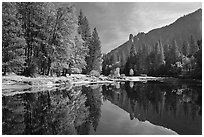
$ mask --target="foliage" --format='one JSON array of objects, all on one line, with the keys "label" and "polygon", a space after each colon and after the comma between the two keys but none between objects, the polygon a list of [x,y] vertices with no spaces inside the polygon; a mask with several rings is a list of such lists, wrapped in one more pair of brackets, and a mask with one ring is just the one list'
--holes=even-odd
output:
[{"label": "foliage", "polygon": [[71,73],[74,74],[80,74],[81,72],[82,71],[78,68],[71,68]]},{"label": "foliage", "polygon": [[[91,39],[91,32],[89,26],[88,19],[84,17],[81,10],[79,17],[77,19],[76,11],[75,7],[69,3],[65,5],[43,2],[16,2],[14,3],[3,3],[3,31],[3,66],[4,72],[8,71],[12,71],[16,72],[20,71],[24,71],[23,74],[27,76],[35,76],[36,74],[49,75],[55,74],[60,75],[63,70],[66,69],[76,68],[80,70],[85,70],[87,67],[87,60],[86,60],[89,55],[89,50],[91,47],[90,41]],[[94,42],[95,35],[92,41],[92,47]],[[92,63],[96,65],[99,60]],[[100,56],[99,52],[96,53]]]},{"label": "foliage", "polygon": [[4,74],[6,74],[7,71],[18,73],[23,70],[25,61],[24,50],[23,50],[26,45],[25,40],[23,36],[23,32],[21,26],[21,21],[19,20],[19,16],[16,8],[16,4],[11,2],[3,2],[2,5],[2,66]]},{"label": "foliage", "polygon": [[198,48],[199,49],[197,44],[193,36],[191,34],[190,43],[190,55],[193,55],[197,50],[198,52]]},{"label": "foliage", "polygon": [[87,70],[88,72],[92,70],[98,70],[96,71],[101,72],[102,57],[101,48],[101,42],[100,42],[98,34],[96,28],[94,28],[94,30],[92,34],[91,41],[90,39],[90,44],[88,48],[89,48],[89,55],[86,60],[87,62]]},{"label": "foliage", "polygon": [[[196,44],[192,36],[191,36],[189,40],[183,41],[182,45],[180,46],[178,45],[176,40],[168,41],[167,44],[163,45],[163,41],[159,40],[151,47],[150,47],[146,44],[139,45],[137,48],[133,43],[130,50],[130,54],[125,65],[124,70],[121,71],[127,75],[137,75],[146,74],[154,76],[171,76],[180,77],[197,78],[201,79],[202,69],[201,57],[202,55],[202,44],[201,40],[198,40]],[[105,56],[103,64],[103,74],[109,75],[113,70],[114,68],[108,66],[113,66],[115,62],[114,59],[115,55],[112,55],[112,57]],[[194,43],[194,52],[190,51],[191,47],[193,43]],[[134,74],[130,73],[130,69],[132,71],[133,69]],[[188,41],[192,43],[190,46],[188,43]],[[122,68],[123,66],[119,65],[118,67]]]},{"label": "foliage", "polygon": [[93,76],[99,77],[100,75],[101,74],[97,71],[95,70],[91,70],[93,71],[90,71],[90,75]]},{"label": "foliage", "polygon": [[73,48],[73,53],[72,51],[71,58],[72,66],[76,68],[83,69],[85,69],[87,64],[86,63],[85,58],[87,55],[87,50],[88,50],[86,46],[85,48],[84,42],[81,38],[79,34],[77,37],[76,35],[74,40],[75,44]]},{"label": "foliage", "polygon": [[135,75],[134,74],[134,73],[133,69],[130,69],[129,74],[131,76]]}]

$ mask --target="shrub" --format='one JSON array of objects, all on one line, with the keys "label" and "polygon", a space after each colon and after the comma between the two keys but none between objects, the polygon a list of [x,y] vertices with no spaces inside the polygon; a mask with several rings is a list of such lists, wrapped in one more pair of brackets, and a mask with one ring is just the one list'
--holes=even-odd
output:
[{"label": "shrub", "polygon": [[134,73],[133,69],[130,69],[129,74],[131,76],[135,75],[134,74]]},{"label": "shrub", "polygon": [[125,78],[125,74],[121,74],[120,76],[121,78]]},{"label": "shrub", "polygon": [[80,69],[76,68],[71,68],[71,73],[74,74],[80,74],[82,71]]},{"label": "shrub", "polygon": [[93,69],[90,73],[91,76],[99,77],[100,75],[100,73],[98,71],[94,70]]}]

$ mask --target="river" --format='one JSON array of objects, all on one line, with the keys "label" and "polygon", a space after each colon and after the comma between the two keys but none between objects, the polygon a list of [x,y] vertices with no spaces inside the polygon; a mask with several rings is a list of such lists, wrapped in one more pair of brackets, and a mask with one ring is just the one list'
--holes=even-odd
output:
[{"label": "river", "polygon": [[102,135],[124,135],[128,134],[132,135],[165,134],[174,134],[189,135],[202,134],[202,85],[197,83],[189,82],[170,83],[152,82],[143,83],[141,82],[124,82],[120,83],[101,85],[90,85],[73,87],[72,89],[66,87],[50,90],[46,90],[42,92],[15,94],[7,96],[3,95],[2,98],[2,133],[5,134],[25,135],[34,134],[40,135],[44,134],[49,135],[55,135],[60,134],[64,135],[71,134],[80,134],[85,135],[89,134]]}]

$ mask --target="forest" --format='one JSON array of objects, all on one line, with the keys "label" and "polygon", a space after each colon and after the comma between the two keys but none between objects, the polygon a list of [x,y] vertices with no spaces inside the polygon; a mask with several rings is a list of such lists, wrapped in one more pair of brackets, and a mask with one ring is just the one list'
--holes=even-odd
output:
[{"label": "forest", "polygon": [[150,44],[154,46],[148,46],[145,42],[136,48],[131,33],[129,41],[131,45],[130,52],[125,65],[122,66],[115,58],[107,58],[107,56],[101,52],[101,42],[96,28],[92,30],[90,29],[89,22],[86,16],[85,17],[80,9],[79,15],[77,15],[77,11],[75,7],[72,3],[60,4],[45,2],[4,2],[2,5],[2,68],[3,76],[11,72],[20,75],[35,77],[38,75],[57,76],[66,76],[67,73],[76,73],[89,74],[94,71],[106,75],[114,74],[115,68],[119,67],[121,69],[120,73],[127,75],[140,75],[142,74],[154,76],[177,76],[200,79],[202,78],[202,40],[195,40],[192,34],[190,38],[183,41],[182,45],[178,45],[176,39],[163,44],[163,40],[159,40],[155,43]]},{"label": "forest", "polygon": [[11,72],[20,75],[35,77],[38,75],[57,76],[66,75],[66,73],[80,73],[89,74],[93,69],[100,73],[102,60],[101,47],[100,39],[96,28],[91,31],[87,17],[83,15],[82,10],[78,16],[75,6],[71,3],[59,4],[48,2],[3,2],[2,5],[2,68],[3,76]]},{"label": "forest", "polygon": [[[140,75],[163,76],[170,76],[184,78],[189,78],[202,79],[202,40],[195,41],[194,36],[193,38],[192,34],[189,40],[184,40],[182,45],[178,45],[176,39],[171,42],[167,42],[167,44],[163,44],[162,40],[158,40],[152,47],[147,45],[148,44],[136,45],[138,46],[137,50],[133,42],[133,37],[131,33],[130,36],[129,43],[133,45],[131,45],[130,53],[127,59],[125,66],[121,66],[120,61],[116,61],[118,60],[116,56],[109,58],[106,56],[103,57],[104,62],[103,63],[103,74],[108,75],[116,74],[114,70],[118,67],[122,68],[120,69],[121,73],[128,75]],[[116,62],[113,65],[112,62]]]}]

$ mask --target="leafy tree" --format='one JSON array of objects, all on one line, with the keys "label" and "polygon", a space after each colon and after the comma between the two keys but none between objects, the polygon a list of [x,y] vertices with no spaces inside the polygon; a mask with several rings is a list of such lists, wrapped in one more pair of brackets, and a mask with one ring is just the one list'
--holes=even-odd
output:
[{"label": "leafy tree", "polygon": [[[58,5],[52,3],[40,2],[19,2],[15,3],[3,3],[3,67],[5,74],[9,69],[12,71],[22,70],[24,64],[24,75],[29,76],[35,76],[36,74],[49,75],[53,72],[59,75],[61,71],[70,67],[74,67],[80,69],[86,69],[87,61],[91,60],[88,67],[96,70],[100,70],[102,60],[101,57],[101,50],[100,41],[96,29],[94,31],[92,36],[91,34],[88,21],[86,17],[84,17],[81,10],[77,21],[76,11],[75,7],[71,4],[67,4],[66,6]],[[88,52],[90,48],[92,51]]]},{"label": "leafy tree", "polygon": [[32,76],[33,76],[37,73],[38,65],[41,60],[41,58],[43,54],[43,49],[42,51],[43,46],[42,45],[46,44],[45,25],[46,27],[47,11],[46,13],[47,7],[47,3],[24,2],[23,2],[22,3],[18,3],[18,12],[20,13],[22,22],[22,27],[25,33],[24,34],[24,38],[26,39],[26,43],[27,45],[25,48],[26,63],[27,67],[26,74]]},{"label": "leafy tree", "polygon": [[26,40],[27,46],[25,49],[27,60],[26,58],[26,62],[28,67],[27,73],[32,76],[32,73],[36,73],[37,69],[43,73],[41,74],[49,74],[50,70],[54,70],[59,73],[63,68],[68,67],[68,63],[71,55],[71,47],[74,43],[74,36],[76,35],[77,27],[77,19],[74,7],[71,4],[67,6],[56,6],[51,3],[34,3],[30,2],[26,3],[18,3],[19,12],[22,16],[23,28],[25,32],[24,36]]},{"label": "leafy tree", "polygon": [[75,42],[75,46],[74,44],[73,51],[71,57],[71,61],[73,65],[73,67],[80,69],[85,69],[86,67],[86,63],[85,58],[87,55],[87,50],[88,50],[83,43],[85,42],[82,40],[80,35],[76,35],[74,40]]},{"label": "leafy tree", "polygon": [[134,73],[133,69],[130,69],[129,74],[131,76],[135,75],[134,74]]},{"label": "leafy tree", "polygon": [[57,10],[56,18],[53,30],[51,39],[50,40],[50,46],[52,43],[52,52],[49,53],[51,53],[50,56],[52,59],[52,63],[51,68],[56,71],[60,71],[64,68],[68,68],[68,64],[70,63],[71,55],[73,51],[72,48],[76,41],[75,40],[76,33],[77,27],[77,19],[75,13],[75,9],[74,9],[71,4],[70,6],[64,7],[58,7]]},{"label": "leafy tree", "polygon": [[25,40],[23,37],[23,31],[22,33],[21,23],[19,19],[18,12],[16,8],[16,3],[8,2],[3,2],[2,5],[2,66],[4,74],[5,75],[7,71],[11,71],[17,73],[19,72],[17,71],[22,71],[25,61],[24,53],[24,49],[26,45]]}]

